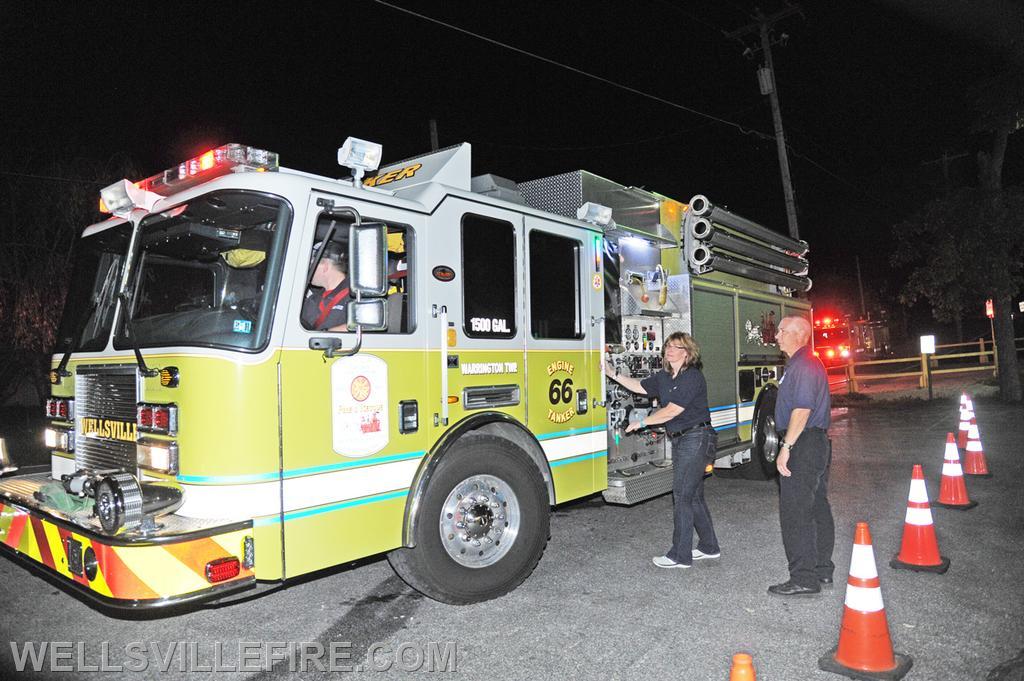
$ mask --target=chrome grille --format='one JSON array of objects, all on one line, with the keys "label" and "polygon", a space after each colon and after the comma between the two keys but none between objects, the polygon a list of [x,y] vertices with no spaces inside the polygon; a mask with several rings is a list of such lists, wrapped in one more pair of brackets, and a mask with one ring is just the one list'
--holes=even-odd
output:
[{"label": "chrome grille", "polygon": [[111,438],[85,436],[83,420],[89,418],[135,423],[138,388],[138,377],[135,365],[80,366],[76,373],[75,405],[76,413],[76,430],[75,451],[76,469],[102,470],[113,469],[136,470],[137,453],[135,443]]}]

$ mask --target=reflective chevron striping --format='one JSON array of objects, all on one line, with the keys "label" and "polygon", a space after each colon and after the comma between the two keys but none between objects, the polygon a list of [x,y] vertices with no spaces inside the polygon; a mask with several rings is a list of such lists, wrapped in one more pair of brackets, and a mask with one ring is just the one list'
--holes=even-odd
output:
[{"label": "reflective chevron striping", "polygon": [[[251,537],[251,529],[241,529],[211,537],[202,537],[169,544],[110,546],[57,524],[35,516],[20,508],[0,503],[0,542],[81,586],[105,597],[129,601],[143,601],[180,596],[207,590],[212,586],[205,578],[206,563],[215,559],[233,556],[241,560],[245,537]],[[87,576],[72,574],[68,558],[69,540],[78,541],[84,558],[90,547],[95,554],[97,571],[91,583]],[[242,567],[236,580],[252,579],[255,570]]]},{"label": "reflective chevron striping", "polygon": [[100,570],[106,578],[109,594],[115,598],[131,600],[148,600],[158,598],[158,594],[152,589],[137,575],[131,571],[118,555],[113,547],[97,543],[92,545],[97,556],[97,560]]},{"label": "reflective chevron striping", "polygon": [[115,547],[114,551],[132,573],[139,575],[147,575],[147,585],[163,598],[196,591],[208,587],[209,583],[180,561],[165,559],[170,555],[162,546],[145,546],[141,547]]}]

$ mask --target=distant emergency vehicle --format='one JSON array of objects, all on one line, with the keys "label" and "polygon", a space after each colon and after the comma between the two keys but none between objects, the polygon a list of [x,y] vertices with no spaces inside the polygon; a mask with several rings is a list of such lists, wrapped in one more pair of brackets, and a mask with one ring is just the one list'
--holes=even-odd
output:
[{"label": "distant emergency vehicle", "polygon": [[[0,546],[94,598],[116,607],[151,607],[220,597],[263,580],[280,581],[383,552],[412,587],[445,603],[471,603],[505,594],[529,576],[547,544],[549,507],[601,491],[611,503],[634,504],[671,490],[670,445],[664,432],[623,433],[653,405],[604,381],[601,359],[638,378],[661,369],[662,340],[673,331],[690,331],[702,345],[714,427],[720,434],[717,467],[741,467],[756,478],[771,474],[778,445],[771,416],[783,359],[774,334],[784,314],[809,315],[809,304],[792,293],[808,290],[806,246],[695,196],[688,204],[579,171],[517,184],[491,175],[471,177],[468,143],[378,169],[380,146],[350,138],[338,155],[354,177],[338,180],[281,168],[275,153],[235,144],[220,147],[139,182],[119,181],[101,193],[111,217],[83,230],[46,403],[51,471],[0,479]],[[310,289],[314,274],[333,244],[347,253],[347,294]],[[347,330],[327,331],[301,314],[308,295],[318,304],[347,309]]]}]

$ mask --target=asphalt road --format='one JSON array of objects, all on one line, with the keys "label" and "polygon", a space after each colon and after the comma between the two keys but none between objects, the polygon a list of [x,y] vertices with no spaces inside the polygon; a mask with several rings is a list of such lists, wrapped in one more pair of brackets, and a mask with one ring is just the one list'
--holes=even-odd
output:
[{"label": "asphalt road", "polygon": [[[23,651],[26,642],[80,642],[86,665],[99,665],[102,642],[107,642],[109,665],[131,663],[126,645],[145,646],[149,669],[137,675],[112,671],[52,673],[52,679],[189,678],[188,670],[212,666],[219,641],[223,668],[236,664],[240,642],[291,642],[292,658],[277,662],[270,672],[196,672],[203,678],[406,678],[432,642],[455,642],[447,676],[471,679],[727,679],[733,653],[752,653],[759,681],[841,678],[818,670],[817,659],[837,643],[855,522],[869,522],[894,649],[914,657],[908,680],[1021,680],[1024,675],[1024,463],[1024,410],[985,399],[975,405],[992,479],[967,479],[969,494],[980,505],[966,512],[932,507],[941,551],[953,563],[945,576],[892,570],[887,563],[899,549],[912,464],[923,463],[930,499],[937,499],[946,432],[957,427],[955,400],[942,401],[835,409],[833,413],[834,461],[830,491],[837,525],[836,588],[816,598],[789,600],[767,595],[766,586],[787,578],[778,525],[776,484],[715,477],[708,481],[707,495],[723,550],[722,559],[700,562],[691,570],[658,570],[649,560],[665,550],[671,533],[671,499],[668,495],[631,508],[607,506],[597,497],[555,509],[547,551],[533,575],[517,590],[501,599],[473,606],[450,607],[420,597],[396,578],[383,557],[341,568],[241,603],[158,619],[119,619],[99,611],[8,560],[0,560],[0,596],[3,637]],[[298,663],[295,643],[331,645],[345,654],[337,663],[390,669],[359,673],[289,672]],[[10,644],[0,650],[0,677],[15,678]],[[73,644],[58,664],[77,667]],[[175,641],[165,674],[152,656],[166,655]],[[194,649],[199,667],[188,660]]]}]

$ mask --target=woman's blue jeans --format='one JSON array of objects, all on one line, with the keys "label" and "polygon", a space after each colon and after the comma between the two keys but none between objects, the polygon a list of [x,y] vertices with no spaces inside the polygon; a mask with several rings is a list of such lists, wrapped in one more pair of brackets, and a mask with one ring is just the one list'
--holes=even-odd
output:
[{"label": "woman's blue jeans", "polygon": [[688,565],[692,563],[693,534],[695,529],[698,536],[697,548],[704,553],[711,554],[719,553],[720,549],[714,530],[710,513],[704,498],[704,471],[707,464],[713,460],[717,444],[717,434],[710,426],[695,429],[674,439],[672,443],[674,518],[673,545],[666,556],[675,562]]}]

